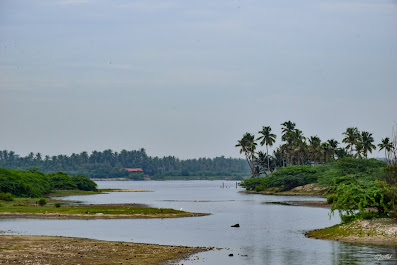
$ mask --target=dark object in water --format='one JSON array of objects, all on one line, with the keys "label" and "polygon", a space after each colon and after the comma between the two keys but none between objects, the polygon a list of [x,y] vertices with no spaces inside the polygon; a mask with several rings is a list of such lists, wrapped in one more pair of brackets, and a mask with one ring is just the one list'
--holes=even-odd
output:
[{"label": "dark object in water", "polygon": [[236,225],[232,225],[231,227],[240,227],[240,225],[238,224],[234,224]]}]

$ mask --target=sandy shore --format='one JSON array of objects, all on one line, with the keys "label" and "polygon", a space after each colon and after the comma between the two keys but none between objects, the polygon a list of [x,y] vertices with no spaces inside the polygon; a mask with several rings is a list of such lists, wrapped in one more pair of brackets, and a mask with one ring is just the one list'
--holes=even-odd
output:
[{"label": "sandy shore", "polygon": [[64,237],[43,236],[0,235],[0,264],[55,264],[59,265],[63,264],[67,265],[74,264],[85,264],[89,265],[94,264],[101,264],[105,265],[114,264],[132,264],[136,265],[157,264],[163,264],[171,260],[179,260],[187,257],[195,253],[210,250],[212,248],[173,246],[119,242],[101,241],[88,239]]}]

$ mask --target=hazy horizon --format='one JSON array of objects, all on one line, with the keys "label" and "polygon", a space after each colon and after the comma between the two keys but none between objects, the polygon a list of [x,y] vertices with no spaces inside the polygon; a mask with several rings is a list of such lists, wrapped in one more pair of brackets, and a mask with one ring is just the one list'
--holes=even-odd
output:
[{"label": "hazy horizon", "polygon": [[[346,128],[353,127],[373,133],[377,145],[383,137],[391,137],[392,128],[397,120],[397,71],[397,2],[393,0],[374,0],[349,1],[345,0],[267,1],[210,1],[190,2],[174,0],[157,1],[95,0],[2,0],[0,6],[0,150],[10,150],[24,156],[30,152],[54,155],[109,150],[118,151],[145,148],[148,155],[161,157],[171,155],[182,159],[219,156],[243,158],[235,144],[247,132],[257,135],[262,126],[271,126],[277,136],[276,147],[281,143],[281,123],[290,120],[308,137],[318,135],[322,141],[334,138],[341,144]],[[383,153],[375,150],[370,157],[382,157]]]}]

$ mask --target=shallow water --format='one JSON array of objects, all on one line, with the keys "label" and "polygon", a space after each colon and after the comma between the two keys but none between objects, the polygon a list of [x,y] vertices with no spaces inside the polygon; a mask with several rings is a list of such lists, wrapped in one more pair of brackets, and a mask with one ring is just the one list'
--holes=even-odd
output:
[{"label": "shallow water", "polygon": [[[297,200],[325,200],[317,197],[256,195],[239,193],[240,188],[236,188],[236,182],[228,181],[163,181],[135,182],[101,181],[98,184],[99,188],[113,188],[149,190],[153,192],[116,192],[105,194],[82,196],[70,196],[65,198],[86,203],[144,203],[154,207],[181,209],[193,212],[206,212],[212,215],[200,217],[165,219],[81,220],[46,220],[24,219],[0,219],[0,230],[19,234],[42,235],[55,235],[94,238],[104,240],[195,246],[211,246],[223,249],[196,254],[189,260],[180,261],[180,264],[324,264],[395,264],[397,253],[395,248],[343,243],[323,240],[309,239],[304,236],[304,231],[330,226],[340,222],[337,215],[330,220],[328,215],[329,209],[308,207],[290,206],[267,203]],[[241,224],[238,229],[230,226],[237,223]],[[391,254],[391,259],[380,255]],[[387,260],[377,260],[385,257]]]}]

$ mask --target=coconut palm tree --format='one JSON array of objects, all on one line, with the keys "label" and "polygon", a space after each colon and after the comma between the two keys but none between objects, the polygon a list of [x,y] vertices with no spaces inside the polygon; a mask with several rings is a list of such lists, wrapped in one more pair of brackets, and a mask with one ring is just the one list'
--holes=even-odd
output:
[{"label": "coconut palm tree", "polygon": [[389,138],[387,137],[383,139],[382,139],[380,144],[378,144],[379,150],[379,152],[384,149],[385,151],[385,157],[387,160],[387,153],[388,153],[393,150],[393,144],[391,143]]},{"label": "coconut palm tree", "polygon": [[327,163],[329,159],[330,148],[330,144],[327,142],[325,142],[321,144],[321,147],[323,154],[324,163]]},{"label": "coconut palm tree", "polygon": [[321,147],[320,149],[321,143],[321,139],[317,136],[312,136],[308,139],[309,145],[308,149],[309,147],[310,158],[312,161],[313,162],[320,162],[321,152]]},{"label": "coconut palm tree", "polygon": [[335,154],[337,147],[339,143],[335,139],[332,139],[328,140],[328,143],[330,147],[330,156],[332,156],[332,159],[335,159]]},{"label": "coconut palm tree", "polygon": [[271,127],[269,126],[263,126],[261,131],[257,132],[263,135],[259,137],[258,136],[257,140],[263,140],[260,142],[261,146],[266,145],[266,150],[268,161],[268,172],[270,172],[270,158],[268,148],[269,146],[272,147],[276,139],[276,135],[272,133],[271,132]]},{"label": "coconut palm tree", "polygon": [[346,129],[346,132],[342,133],[345,137],[342,141],[342,142],[347,144],[346,149],[347,150],[351,149],[350,150],[350,155],[353,155],[353,147],[356,146],[359,141],[360,137],[360,133],[357,128],[358,127],[351,127]]},{"label": "coconut palm tree", "polygon": [[258,175],[256,169],[255,171],[255,166],[254,162],[255,158],[255,151],[256,147],[255,136],[249,133],[245,133],[241,140],[238,140],[238,142],[235,147],[241,147],[240,152],[245,154],[246,158],[251,170],[252,177],[254,177]]},{"label": "coconut palm tree", "polygon": [[288,141],[290,134],[295,128],[296,124],[290,121],[287,121],[281,124],[283,126],[282,131],[283,135],[282,136],[282,140],[284,141]]},{"label": "coconut palm tree", "polygon": [[364,131],[362,132],[361,133],[361,137],[360,142],[362,146],[362,150],[365,157],[367,158],[367,156],[368,152],[372,153],[372,150],[377,148],[376,147],[373,143],[374,142],[374,138],[372,137],[372,133],[371,133]]}]

